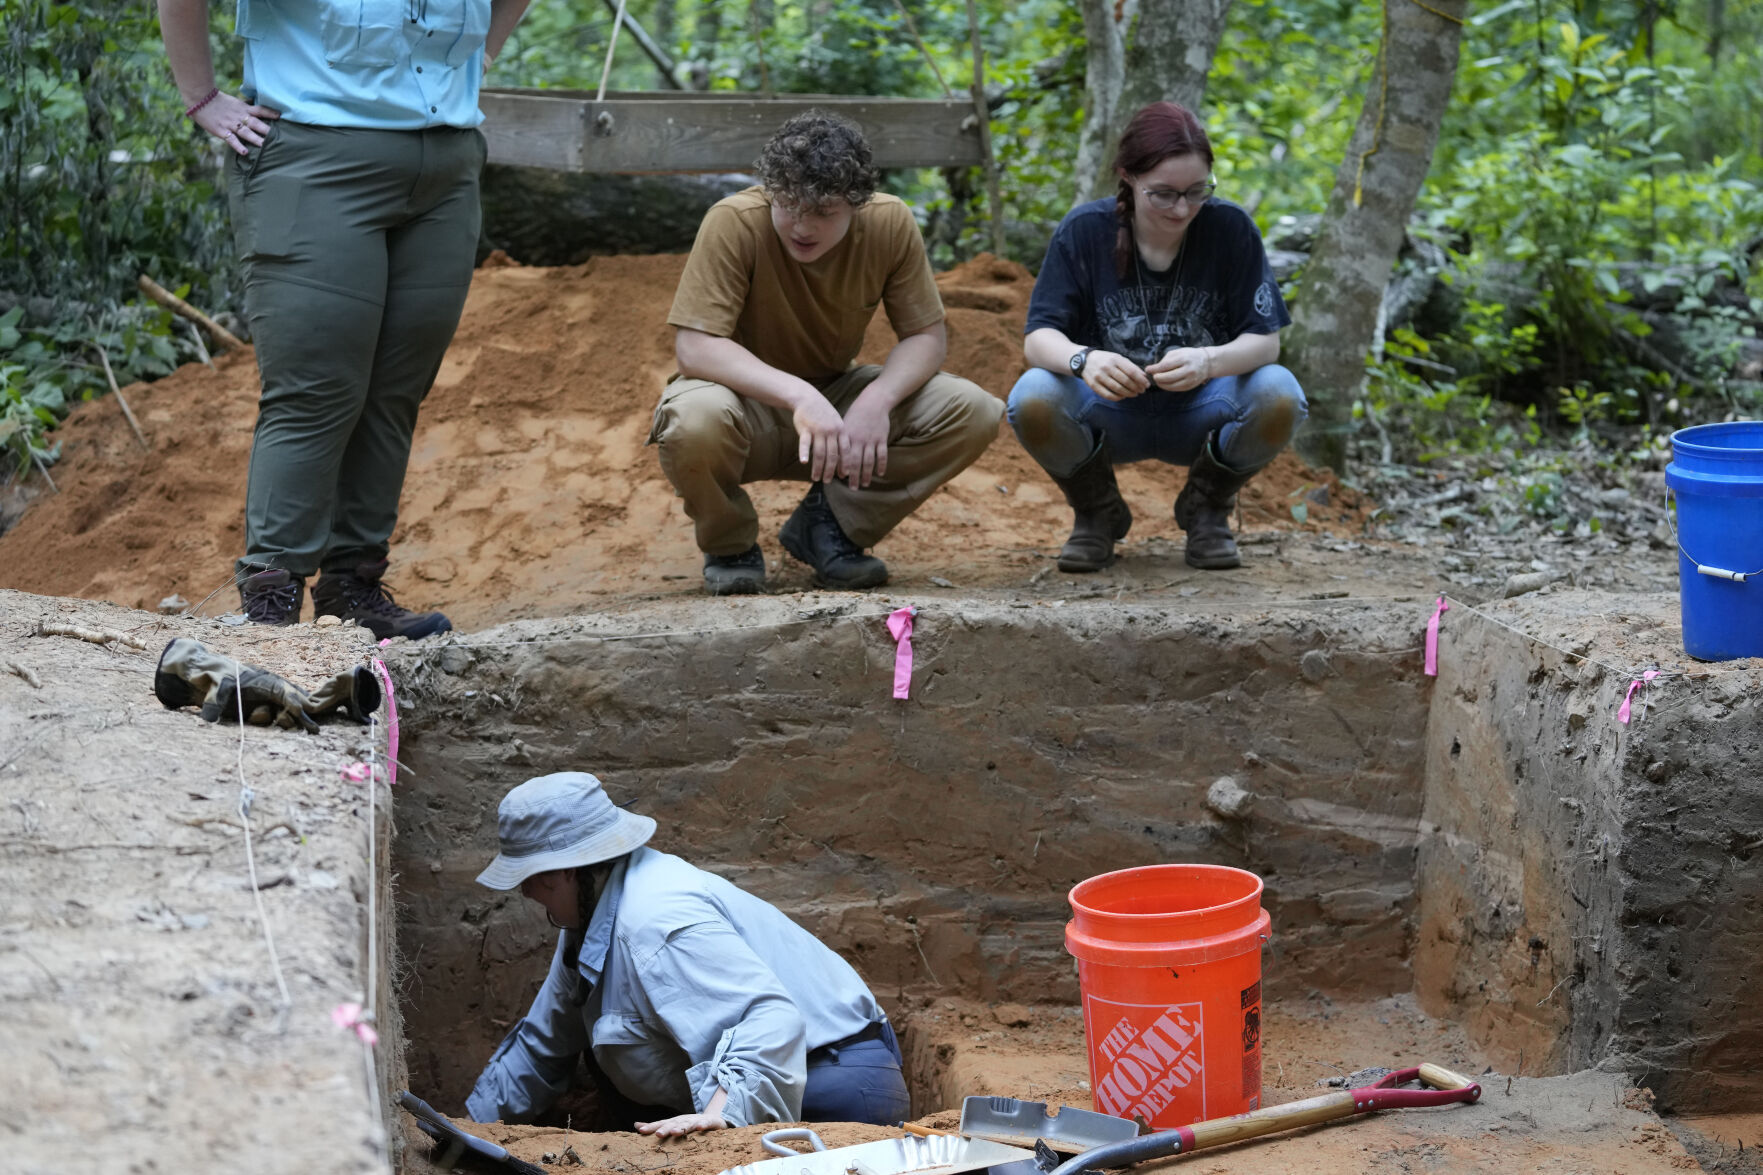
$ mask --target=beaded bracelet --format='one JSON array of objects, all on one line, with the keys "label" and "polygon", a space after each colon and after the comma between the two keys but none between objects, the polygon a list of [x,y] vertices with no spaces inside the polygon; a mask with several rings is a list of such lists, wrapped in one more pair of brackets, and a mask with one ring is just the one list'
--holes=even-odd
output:
[{"label": "beaded bracelet", "polygon": [[211,89],[206,95],[197,102],[186,109],[185,113],[187,117],[193,118],[196,113],[219,95],[218,87]]}]

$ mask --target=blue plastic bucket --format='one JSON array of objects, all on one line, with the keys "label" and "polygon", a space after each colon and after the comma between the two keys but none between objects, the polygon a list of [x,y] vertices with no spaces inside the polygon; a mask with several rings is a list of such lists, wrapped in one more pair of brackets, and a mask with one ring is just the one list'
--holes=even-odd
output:
[{"label": "blue plastic bucket", "polygon": [[1681,612],[1685,651],[1694,658],[1712,661],[1763,656],[1763,422],[1729,422],[1677,430],[1672,437],[1674,458],[1665,471],[1666,484],[1677,496]]}]

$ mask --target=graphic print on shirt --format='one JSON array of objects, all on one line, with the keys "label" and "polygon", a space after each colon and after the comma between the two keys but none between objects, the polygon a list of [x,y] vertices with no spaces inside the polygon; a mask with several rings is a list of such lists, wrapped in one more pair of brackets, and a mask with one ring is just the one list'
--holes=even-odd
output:
[{"label": "graphic print on shirt", "polygon": [[1202,1005],[1198,1002],[1168,1005],[1128,1004],[1085,996],[1086,1033],[1101,1041],[1091,1056],[1094,1106],[1103,1113],[1126,1118],[1140,1115],[1155,1128],[1170,1128],[1206,1119]]},{"label": "graphic print on shirt", "polygon": [[1188,286],[1151,284],[1122,287],[1100,299],[1095,316],[1100,327],[1102,349],[1118,353],[1143,368],[1158,361],[1172,348],[1215,346],[1225,341],[1215,337],[1205,324],[1221,309],[1215,292]]}]

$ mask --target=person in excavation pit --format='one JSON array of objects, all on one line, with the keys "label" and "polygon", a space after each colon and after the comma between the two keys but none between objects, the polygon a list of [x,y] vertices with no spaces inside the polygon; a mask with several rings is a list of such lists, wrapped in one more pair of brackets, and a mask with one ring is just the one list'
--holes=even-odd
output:
[{"label": "person in excavation pit", "polygon": [[656,821],[616,807],[593,775],[567,771],[530,780],[508,792],[498,811],[499,854],[477,880],[493,890],[521,889],[562,931],[546,980],[530,1009],[496,1049],[465,1103],[472,1120],[528,1121],[561,1095],[584,1052],[603,1102],[644,1133],[665,1137],[734,1126],[783,1121],[855,1121],[894,1126],[910,1114],[899,1045],[881,1007],[852,967],[774,907],[709,873],[646,846]]},{"label": "person in excavation pit", "polygon": [[315,573],[313,612],[358,622],[379,637],[421,638],[452,627],[442,612],[415,612],[396,603],[383,581],[416,419],[457,325],[471,280],[479,233],[479,176],[487,155],[477,94],[494,57],[521,18],[529,0],[441,0],[421,5],[347,0],[238,0],[236,33],[243,43],[244,80],[237,96],[217,88],[209,48],[209,0],[157,0],[166,53],[189,118],[225,147],[231,217],[262,388],[245,493],[245,551],[233,567],[243,613],[254,624],[287,625],[298,621],[307,577]]},{"label": "person in excavation pit", "polygon": [[1239,489],[1287,445],[1308,413],[1305,398],[1293,374],[1279,364],[1279,330],[1290,322],[1255,225],[1245,209],[1214,196],[1213,155],[1207,135],[1191,111],[1163,101],[1138,110],[1121,135],[1115,157],[1118,194],[1075,207],[1056,230],[1032,294],[1023,353],[1031,366],[1009,394],[1008,417],[1019,439],[1062,490],[1076,517],[1057,564],[1065,572],[1093,572],[1110,564],[1133,519],[1114,478],[1113,465],[1149,459],[1189,466],[1188,480],[1174,503],[1175,520],[1187,534],[1185,562],[1201,569],[1235,568],[1241,561],[1228,521]]},{"label": "person in excavation pit", "polygon": [[[884,561],[865,553],[940,486],[971,464],[996,436],[1003,405],[977,385],[938,370],[947,349],[943,309],[914,216],[898,198],[874,193],[878,177],[861,131],[844,118],[812,110],[789,120],[769,141],[756,165],[762,185],[721,200],[706,215],[680,281],[668,320],[676,329],[677,374],[661,393],[650,439],[695,528],[708,593],[758,593],[766,580],[755,511],[743,484],[786,477],[813,483],[778,535],[785,551],[812,568],[820,586],[853,590],[878,586],[888,578]],[[883,304],[899,340],[881,366],[851,366],[877,304]]]}]

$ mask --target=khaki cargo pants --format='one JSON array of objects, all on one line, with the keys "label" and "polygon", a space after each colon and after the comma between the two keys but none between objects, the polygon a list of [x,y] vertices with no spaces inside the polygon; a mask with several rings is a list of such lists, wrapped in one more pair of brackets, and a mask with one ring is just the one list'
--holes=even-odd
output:
[{"label": "khaki cargo pants", "polygon": [[[798,460],[798,437],[790,411],[756,402],[714,382],[680,377],[667,384],[655,412],[650,442],[659,445],[661,465],[694,523],[697,546],[708,555],[725,556],[743,553],[758,540],[758,523],[753,503],[742,485],[762,480],[808,480],[808,466]],[[874,477],[868,487],[852,490],[844,480],[826,483],[826,498],[846,535],[860,547],[871,548],[936,490],[976,460],[997,435],[1004,403],[968,380],[940,372],[892,410],[885,477]],[[853,368],[822,390],[842,415],[882,369],[872,365]]]}]

